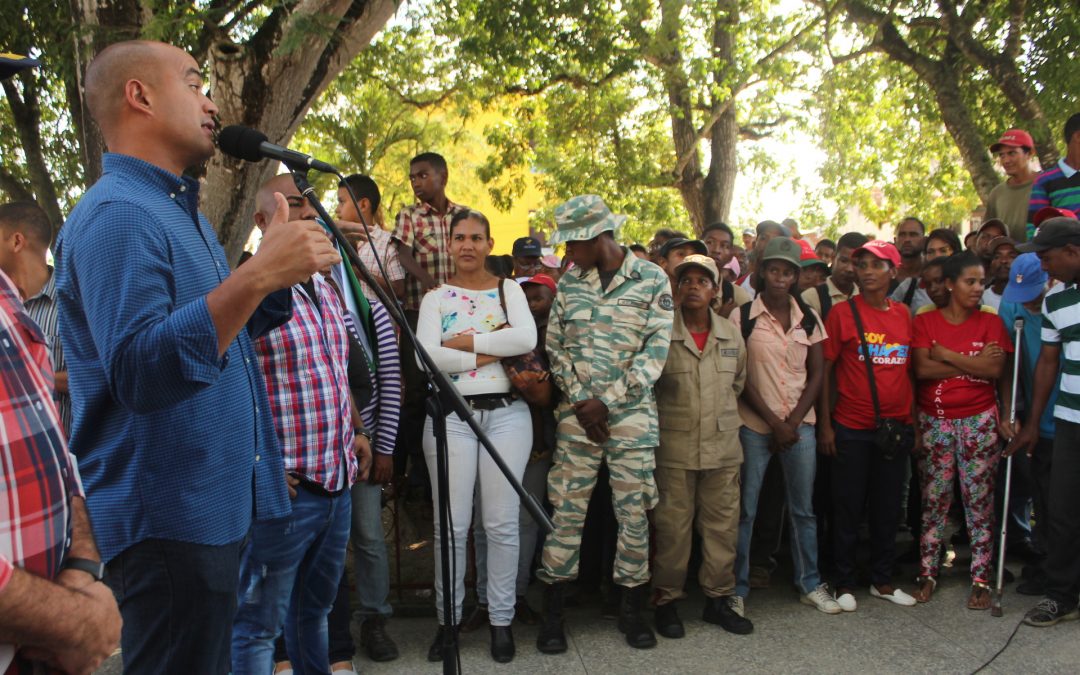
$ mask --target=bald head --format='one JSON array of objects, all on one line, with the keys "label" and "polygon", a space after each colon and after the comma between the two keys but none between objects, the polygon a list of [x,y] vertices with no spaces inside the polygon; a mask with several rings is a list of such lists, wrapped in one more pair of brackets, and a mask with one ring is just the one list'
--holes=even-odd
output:
[{"label": "bald head", "polygon": [[130,80],[137,80],[147,83],[153,83],[163,67],[171,52],[183,52],[175,47],[159,42],[138,40],[116,43],[107,47],[96,56],[87,68],[85,83],[87,106],[106,139],[114,129],[125,100],[125,87]]},{"label": "bald head", "polygon": [[277,209],[277,203],[274,196],[276,192],[284,195],[289,203],[289,221],[314,220],[317,214],[311,206],[303,199],[290,174],[281,174],[266,181],[259,190],[256,196],[256,211],[254,216],[255,224],[262,229],[270,222]]}]

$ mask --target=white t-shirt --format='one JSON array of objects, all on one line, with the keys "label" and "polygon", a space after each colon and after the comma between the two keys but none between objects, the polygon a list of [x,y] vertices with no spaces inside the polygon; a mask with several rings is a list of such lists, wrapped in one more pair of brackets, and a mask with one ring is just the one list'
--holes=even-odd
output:
[{"label": "white t-shirt", "polygon": [[[478,291],[447,284],[434,288],[425,295],[420,306],[417,330],[418,341],[429,352],[437,367],[444,372],[463,396],[510,392],[511,384],[501,363],[496,362],[477,368],[477,354],[507,357],[527,353],[536,346],[536,326],[523,290],[513,280],[503,280],[506,309],[504,314],[497,287]],[[474,352],[469,352],[443,347],[441,342],[462,334],[473,334]],[[509,326],[500,329],[507,322]]]}]

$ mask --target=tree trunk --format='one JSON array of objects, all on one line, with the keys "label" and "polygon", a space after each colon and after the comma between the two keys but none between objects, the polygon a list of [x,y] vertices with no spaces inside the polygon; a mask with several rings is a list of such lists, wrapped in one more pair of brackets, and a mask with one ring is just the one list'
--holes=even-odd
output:
[{"label": "tree trunk", "polygon": [[[256,36],[243,45],[223,40],[211,43],[206,57],[214,99],[218,103],[223,124],[242,124],[262,131],[272,142],[287,145],[315,99],[390,19],[397,7],[394,0],[325,0],[318,2],[302,3],[295,13],[274,25],[265,24]],[[252,231],[255,197],[259,186],[278,171],[274,162],[246,163],[217,153],[207,166],[201,206],[214,225],[231,264],[236,263]],[[331,40],[310,30],[298,39],[296,18],[302,10],[340,17],[339,27]],[[289,49],[281,49],[282,41],[300,39],[300,45]]]},{"label": "tree trunk", "polygon": [[964,56],[954,42],[946,39],[940,59],[932,59],[915,51],[904,39],[890,16],[882,13],[856,0],[846,0],[844,6],[850,18],[856,22],[876,30],[875,44],[891,58],[911,68],[915,73],[932,91],[945,127],[956,144],[964,165],[981,200],[985,203],[992,188],[1000,182],[984,142],[961,95],[958,69]]},{"label": "tree trunk", "polygon": [[[703,185],[704,218],[698,232],[705,226],[715,222],[727,220],[732,205],[735,182],[738,173],[737,148],[739,131],[735,101],[715,100],[712,108],[726,107],[710,131],[710,143],[711,153],[710,168]],[[717,64],[714,80],[719,91],[731,91],[735,76],[730,70],[735,57],[736,30],[739,22],[739,9],[737,0],[718,0],[713,37],[713,56]]]},{"label": "tree trunk", "polygon": [[[241,124],[261,130],[272,142],[287,145],[313,102],[384,26],[397,9],[397,0],[302,0],[268,5],[273,11],[244,43],[232,43],[223,27],[208,21],[192,55],[205,66],[214,102],[219,106],[222,124]],[[69,88],[75,125],[79,131],[88,186],[100,175],[100,156],[104,149],[96,125],[90,124],[82,94],[81,79],[92,56],[109,43],[141,36],[150,18],[150,4],[142,0],[70,0],[88,30],[77,36],[78,81]],[[252,231],[255,197],[258,187],[278,170],[273,162],[245,163],[217,153],[204,168],[201,207],[215,227],[231,263],[236,263]]]},{"label": "tree trunk", "polygon": [[661,22],[655,42],[658,52],[652,62],[659,68],[668,98],[672,135],[677,165],[673,173],[674,185],[678,190],[689,217],[692,229],[699,233],[705,225],[705,209],[702,197],[704,181],[702,171],[698,135],[694,123],[693,98],[680,47],[682,25],[681,14],[685,3],[676,1],[661,2]]},{"label": "tree trunk", "polygon": [[[54,239],[64,219],[60,207],[55,185],[50,170],[46,165],[40,132],[41,116],[38,95],[38,74],[31,72],[3,81],[2,85],[12,111],[12,115],[23,149],[30,185],[35,199],[49,219]],[[22,88],[16,86],[16,82],[22,83]]]}]

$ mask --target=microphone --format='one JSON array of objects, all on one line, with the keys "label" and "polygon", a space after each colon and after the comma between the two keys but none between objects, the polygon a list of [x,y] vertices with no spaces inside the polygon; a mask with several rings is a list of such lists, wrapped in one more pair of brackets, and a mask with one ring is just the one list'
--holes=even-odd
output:
[{"label": "microphone", "polygon": [[292,169],[313,169],[317,171],[338,175],[340,172],[330,164],[314,158],[309,155],[280,146],[269,142],[266,135],[254,129],[240,125],[233,125],[223,128],[218,136],[218,146],[221,151],[233,157],[252,162],[264,159],[271,159],[279,161]]}]

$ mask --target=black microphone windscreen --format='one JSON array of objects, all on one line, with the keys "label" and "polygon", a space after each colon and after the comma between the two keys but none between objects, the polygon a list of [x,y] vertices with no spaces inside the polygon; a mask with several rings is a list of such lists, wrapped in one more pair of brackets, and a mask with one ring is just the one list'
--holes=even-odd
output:
[{"label": "black microphone windscreen", "polygon": [[257,130],[240,125],[232,125],[222,129],[218,139],[218,147],[226,154],[248,161],[260,161],[263,157],[260,151],[260,145],[268,140],[266,136]]}]

